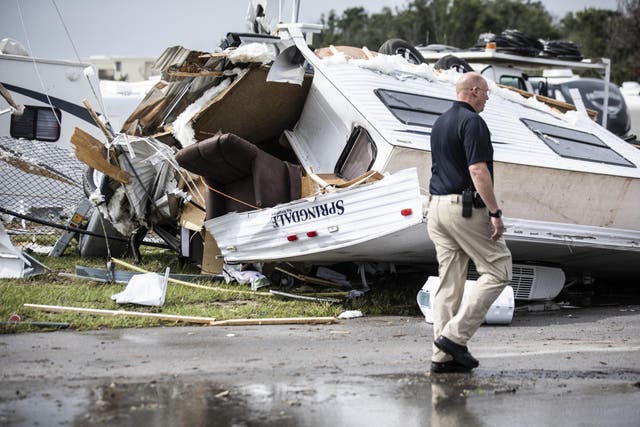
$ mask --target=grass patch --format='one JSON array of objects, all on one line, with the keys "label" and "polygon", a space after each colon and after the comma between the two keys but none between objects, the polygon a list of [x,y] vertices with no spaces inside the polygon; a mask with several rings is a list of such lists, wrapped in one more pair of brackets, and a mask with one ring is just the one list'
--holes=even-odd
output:
[{"label": "grass patch", "polygon": [[[102,283],[60,276],[59,272],[74,273],[76,264],[105,269],[105,260],[94,258],[82,258],[67,251],[61,258],[51,258],[41,255],[32,255],[53,270],[46,274],[24,279],[0,279],[0,321],[7,321],[12,314],[19,314],[24,322],[68,322],[74,330],[92,330],[104,328],[121,328],[187,325],[183,323],[119,316],[99,316],[70,313],[49,313],[24,307],[24,303],[100,309],[137,311],[191,316],[212,317],[218,320],[248,318],[315,317],[336,316],[344,310],[360,310],[366,315],[416,315],[420,313],[415,301],[416,294],[424,281],[413,283],[396,280],[392,283],[383,282],[361,297],[336,303],[302,301],[247,294],[248,285],[226,284],[222,281],[202,281],[198,284],[225,288],[226,292],[195,288],[169,283],[164,305],[160,308],[131,305],[119,305],[111,300],[111,295],[122,291],[126,285]],[[145,247],[140,267],[150,271],[163,272],[168,265],[173,273],[199,273],[198,268],[191,264],[181,262],[176,254],[170,251]],[[49,330],[45,328],[20,324],[0,327],[0,333]],[[290,289],[278,289],[288,292],[296,292]],[[118,266],[117,270],[126,270]],[[133,263],[129,258],[124,260]]]}]

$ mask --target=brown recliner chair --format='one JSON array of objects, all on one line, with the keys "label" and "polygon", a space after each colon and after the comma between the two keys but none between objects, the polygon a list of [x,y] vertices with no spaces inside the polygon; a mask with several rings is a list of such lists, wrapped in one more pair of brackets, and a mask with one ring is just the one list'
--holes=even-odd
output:
[{"label": "brown recliner chair", "polygon": [[[233,134],[226,133],[218,135],[181,149],[175,157],[179,165],[188,170],[203,177],[207,185],[244,202],[259,208],[269,207],[300,198],[301,192],[301,178],[302,174],[300,166],[283,161],[261,150],[253,144]],[[206,199],[206,219],[217,217],[233,211],[240,212],[251,210],[252,208],[208,189]]]}]

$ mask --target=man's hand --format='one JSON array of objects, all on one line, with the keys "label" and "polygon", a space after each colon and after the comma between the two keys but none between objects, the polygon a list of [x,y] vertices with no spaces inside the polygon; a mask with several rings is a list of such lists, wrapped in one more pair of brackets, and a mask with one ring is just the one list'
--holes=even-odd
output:
[{"label": "man's hand", "polygon": [[491,240],[495,241],[497,240],[503,235],[504,231],[504,222],[503,224],[502,218],[494,217],[490,217],[490,219],[492,226],[492,233],[490,237]]}]

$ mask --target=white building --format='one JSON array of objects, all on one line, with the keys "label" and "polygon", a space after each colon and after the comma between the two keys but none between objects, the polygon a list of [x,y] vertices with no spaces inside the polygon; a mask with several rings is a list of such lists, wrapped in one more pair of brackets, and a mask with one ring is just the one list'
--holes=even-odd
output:
[{"label": "white building", "polygon": [[153,57],[133,57],[101,56],[89,56],[89,62],[95,66],[98,72],[98,76],[100,80],[116,80],[133,82],[147,80],[151,76],[158,73],[152,68],[157,58]]}]

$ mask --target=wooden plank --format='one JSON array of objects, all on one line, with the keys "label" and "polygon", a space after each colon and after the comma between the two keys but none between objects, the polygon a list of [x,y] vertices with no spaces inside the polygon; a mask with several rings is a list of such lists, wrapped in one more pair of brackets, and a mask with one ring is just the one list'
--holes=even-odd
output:
[{"label": "wooden plank", "polygon": [[340,52],[344,54],[347,60],[352,59],[369,59],[370,55],[378,54],[368,50],[368,48],[366,52],[363,47],[363,49],[351,46],[335,46],[331,45],[333,46],[320,48],[315,50],[314,52],[320,59],[333,56]]},{"label": "wooden plank", "polygon": [[225,72],[221,71],[204,71],[196,72],[176,71],[168,71],[167,74],[171,77],[198,77],[219,76],[223,76]]},{"label": "wooden plank", "polygon": [[[206,217],[206,202],[203,195],[206,193],[206,187],[202,178],[194,174],[186,173],[179,181],[178,187],[187,193],[191,198],[188,202],[184,204],[180,217],[179,224],[183,227],[193,231],[201,231]],[[187,181],[183,178],[187,179],[190,185],[187,185]]]},{"label": "wooden plank", "polygon": [[[344,301],[341,299],[332,298],[320,296],[313,296],[297,294],[290,293],[272,290],[269,290],[272,294],[286,298],[301,300],[308,301],[319,302],[340,303]],[[345,297],[349,294],[343,291],[344,297]]]},{"label": "wooden plank", "polygon": [[334,191],[338,188],[346,188],[376,181],[383,179],[384,175],[374,170],[370,170],[351,180],[347,181],[338,177],[334,174],[315,174],[312,172],[307,172],[307,175],[302,177],[302,189],[301,191],[302,197],[306,197],[327,191]]},{"label": "wooden plank", "polygon": [[[501,84],[497,84],[498,87],[507,89],[515,92],[526,98],[536,97],[535,99],[550,106],[550,107],[558,109],[562,112],[571,111],[575,111],[576,109],[575,105],[571,104],[551,98],[545,97],[540,95],[536,95],[532,93],[516,88],[509,86]],[[595,110],[587,109],[587,113],[592,120],[597,120],[598,113]]]},{"label": "wooden plank", "polygon": [[335,191],[335,190],[332,185],[327,182],[319,176],[311,171],[307,171],[307,176],[317,183],[320,187],[320,190],[323,191],[331,192]]},{"label": "wooden plank", "polygon": [[17,111],[20,111],[20,106],[14,101],[10,92],[1,84],[0,85],[0,94],[13,109]]},{"label": "wooden plank", "polygon": [[212,326],[240,326],[263,325],[280,325],[303,324],[327,324],[340,323],[335,317],[300,317],[298,318],[273,318],[251,319],[232,319],[220,321],[216,321],[210,324]]},{"label": "wooden plank", "polygon": [[101,130],[110,143],[115,137],[111,131],[109,131],[99,118],[97,114],[93,109],[88,100],[84,99],[82,102],[97,125]]},{"label": "wooden plank", "polygon": [[318,324],[327,324],[340,323],[335,317],[308,317],[286,318],[239,319],[233,319],[218,321],[215,318],[177,315],[117,310],[94,309],[77,307],[57,306],[33,304],[24,304],[24,307],[48,312],[85,314],[103,316],[113,316],[136,317],[179,322],[203,324],[213,326],[241,326],[264,325]]},{"label": "wooden plank", "polygon": [[105,316],[114,316],[137,317],[171,321],[193,323],[205,324],[209,325],[215,322],[215,318],[207,317],[200,317],[176,315],[157,313],[138,312],[121,310],[115,310],[95,309],[76,307],[56,306],[33,304],[24,304],[24,307],[50,312],[55,312],[62,313],[66,312]]},{"label": "wooden plank", "polygon": [[366,58],[370,60],[371,59],[375,58],[376,54],[375,56],[373,52],[372,52],[365,46],[363,46],[362,50],[366,57]]},{"label": "wooden plank", "polygon": [[308,276],[293,272],[288,271],[279,267],[275,267],[275,270],[279,271],[297,279],[304,282],[321,286],[339,288],[344,288],[345,285],[316,277]]},{"label": "wooden plank", "polygon": [[75,155],[79,160],[119,182],[124,184],[128,184],[131,176],[125,171],[107,161],[106,156],[106,147],[98,140],[91,135],[81,129],[76,127],[70,140],[75,148]]},{"label": "wooden plank", "polygon": [[369,170],[363,174],[351,180],[341,183],[335,185],[335,187],[340,188],[346,188],[354,186],[361,184],[380,180],[384,178],[384,175],[383,175],[377,171],[373,170]]},{"label": "wooden plank", "polygon": [[205,274],[223,274],[224,260],[221,256],[221,252],[213,236],[207,230],[203,230],[205,235],[204,240],[203,257],[201,265],[201,272]]},{"label": "wooden plank", "polygon": [[122,126],[122,129],[126,130],[127,133],[131,135],[138,135],[139,133],[140,127],[144,127],[141,123],[143,117],[159,105],[164,105],[166,102],[165,96],[160,89],[158,89],[156,84],[145,97],[143,100],[128,117]]},{"label": "wooden plank", "polygon": [[154,132],[156,128],[160,123],[162,117],[166,111],[167,98],[161,98],[158,103],[153,106],[150,110],[145,112],[143,116],[139,118],[139,125],[143,130],[143,134],[147,134],[149,132]]},{"label": "wooden plank", "polygon": [[230,53],[222,52],[213,52],[211,53],[207,53],[199,55],[198,58],[223,58],[228,56],[229,54]]}]

